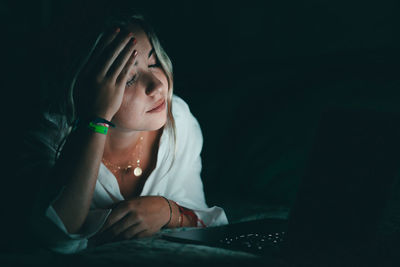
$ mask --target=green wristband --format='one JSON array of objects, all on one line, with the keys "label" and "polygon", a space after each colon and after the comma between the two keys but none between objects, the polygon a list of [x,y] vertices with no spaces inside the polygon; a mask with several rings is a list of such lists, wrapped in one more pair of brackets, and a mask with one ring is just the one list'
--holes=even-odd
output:
[{"label": "green wristband", "polygon": [[106,135],[107,135],[108,129],[108,127],[102,125],[96,124],[92,122],[89,122],[88,129],[89,127],[92,131]]}]

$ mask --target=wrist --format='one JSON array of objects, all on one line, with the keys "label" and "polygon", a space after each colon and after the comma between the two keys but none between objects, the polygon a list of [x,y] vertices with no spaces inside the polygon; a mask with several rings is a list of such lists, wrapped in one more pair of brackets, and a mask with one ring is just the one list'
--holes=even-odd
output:
[{"label": "wrist", "polygon": [[170,227],[178,228],[183,226],[183,221],[184,217],[180,210],[179,205],[174,201],[169,201],[172,203],[173,211],[173,225]]},{"label": "wrist", "polygon": [[107,135],[108,130],[111,126],[114,129],[115,125],[109,121],[102,118],[95,116],[91,116],[93,117],[85,117],[87,118],[82,117],[78,118],[75,122],[73,126],[73,131],[75,131],[78,127],[79,129],[86,128],[91,130],[91,131]]},{"label": "wrist", "polygon": [[104,119],[108,121],[111,121],[113,117],[114,116],[107,112],[92,112],[88,114],[84,117],[82,118],[88,119],[95,118],[95,117]]},{"label": "wrist", "polygon": [[112,109],[103,105],[97,103],[87,108],[86,113],[89,117],[93,117],[94,116],[100,117],[110,121],[116,113],[117,112]]},{"label": "wrist", "polygon": [[113,117],[113,116],[108,114],[94,113],[93,117],[96,117],[104,119],[108,121],[111,121]]},{"label": "wrist", "polygon": [[172,218],[172,210],[171,201],[169,201],[166,197],[160,196],[160,198],[162,198],[164,202],[166,202],[168,206],[167,205],[167,210],[169,215],[167,215],[168,217],[168,221],[165,223],[164,224],[161,228],[161,229],[168,228],[170,225]]}]

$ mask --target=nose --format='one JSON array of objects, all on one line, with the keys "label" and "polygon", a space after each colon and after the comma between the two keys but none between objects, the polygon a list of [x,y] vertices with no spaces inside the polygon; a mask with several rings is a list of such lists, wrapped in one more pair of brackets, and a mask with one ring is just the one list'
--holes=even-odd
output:
[{"label": "nose", "polygon": [[150,96],[158,94],[162,92],[162,88],[163,84],[161,82],[153,73],[149,71],[142,75],[142,82],[145,89],[146,94]]}]

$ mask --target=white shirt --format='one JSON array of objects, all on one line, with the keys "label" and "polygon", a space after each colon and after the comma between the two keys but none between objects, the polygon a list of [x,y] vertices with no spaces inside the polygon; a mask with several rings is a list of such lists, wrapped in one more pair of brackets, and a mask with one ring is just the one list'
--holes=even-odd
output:
[{"label": "white shirt", "polygon": [[[208,226],[217,226],[227,224],[228,220],[223,209],[217,206],[208,207],[205,200],[203,186],[200,175],[202,166],[200,153],[203,145],[203,138],[200,126],[184,100],[173,94],[172,101],[172,111],[176,126],[176,158],[169,172],[168,172],[172,159],[173,148],[169,143],[170,134],[165,126],[160,140],[156,166],[147,179],[140,196],[163,196],[186,208],[190,209]],[[88,247],[88,239],[97,233],[102,227],[112,210],[104,208],[113,203],[124,200],[115,176],[101,163],[93,197],[88,215],[80,233],[76,234],[70,234],[52,206],[52,204],[60,194],[52,201],[46,210],[45,216],[40,217],[34,214],[32,226],[37,235],[42,238],[50,249],[62,253],[72,253],[80,251]]]}]

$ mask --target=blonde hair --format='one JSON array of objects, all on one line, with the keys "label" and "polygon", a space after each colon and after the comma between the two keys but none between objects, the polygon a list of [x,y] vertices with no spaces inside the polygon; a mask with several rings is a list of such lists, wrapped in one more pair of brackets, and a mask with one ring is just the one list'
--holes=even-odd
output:
[{"label": "blonde hair", "polygon": [[[131,15],[119,14],[108,17],[110,18],[105,21],[105,28],[108,29],[114,26],[124,26],[128,24],[138,24],[147,35],[148,38],[154,49],[154,52],[168,81],[167,108],[167,122],[165,126],[170,136],[169,144],[173,151],[172,160],[171,164],[167,172],[168,173],[174,163],[176,154],[176,129],[175,122],[172,111],[173,81],[173,71],[172,62],[162,47],[159,40],[152,27],[144,19],[143,15],[137,14]],[[57,149],[56,158],[58,158],[60,152],[65,142],[68,135],[72,132],[74,124],[78,118],[77,110],[74,97],[74,90],[76,81],[82,69],[86,64],[104,32],[102,32],[97,37],[89,52],[82,62],[73,76],[70,84],[68,87],[67,100],[63,109],[67,116],[67,122],[69,125],[67,132]],[[167,150],[169,154],[171,149]]]}]

